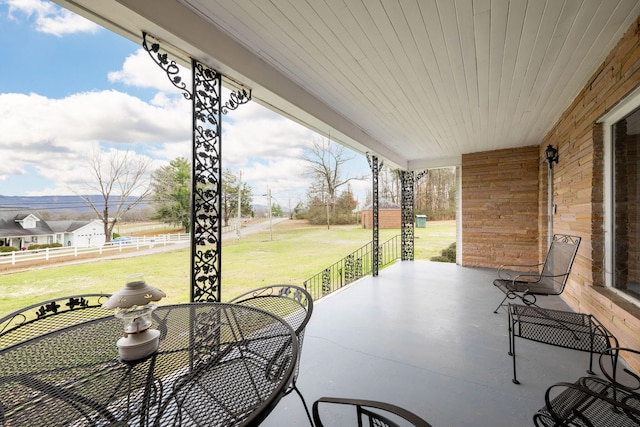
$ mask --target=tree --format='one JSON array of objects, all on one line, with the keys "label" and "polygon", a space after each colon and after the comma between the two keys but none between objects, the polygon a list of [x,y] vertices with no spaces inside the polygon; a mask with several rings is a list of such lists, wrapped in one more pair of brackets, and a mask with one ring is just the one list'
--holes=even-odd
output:
[{"label": "tree", "polygon": [[178,157],[170,162],[169,164],[158,169],[152,174],[152,186],[156,211],[152,218],[173,224],[179,224],[183,226],[186,232],[190,232],[191,212],[191,164],[186,158]]},{"label": "tree", "polygon": [[251,206],[252,200],[252,188],[246,183],[241,183],[240,178],[227,169],[223,170],[222,185],[222,209],[224,225],[228,226],[230,217],[237,214],[239,188],[241,187],[240,195],[241,199],[240,206],[242,216],[249,216],[253,215],[253,210]]},{"label": "tree", "polygon": [[136,156],[129,151],[124,152],[115,150],[105,154],[98,149],[94,149],[89,165],[94,181],[90,182],[85,181],[86,185],[100,195],[100,204],[90,195],[83,195],[76,193],[98,216],[102,220],[104,227],[105,241],[110,242],[114,226],[125,213],[131,210],[145,200],[151,192],[148,173],[151,162],[150,158]]},{"label": "tree", "polygon": [[277,203],[273,204],[272,205],[272,209],[271,207],[272,213],[272,217],[282,217],[283,215],[283,210],[281,206]]},{"label": "tree", "polygon": [[327,228],[330,228],[331,216],[335,209],[336,198],[338,188],[352,180],[357,179],[363,179],[360,177],[353,177],[343,178],[342,176],[345,163],[352,159],[345,154],[344,147],[334,143],[329,140],[316,140],[309,151],[303,157],[307,164],[307,173],[313,180],[309,193],[310,199],[317,203],[318,199],[325,207]]},{"label": "tree", "polygon": [[387,200],[393,203],[400,204],[400,185],[399,170],[395,169],[392,170],[383,166],[379,171],[378,184],[379,198]]},{"label": "tree", "polygon": [[417,183],[415,197],[415,201],[416,213],[426,214],[429,219],[454,219],[456,212],[456,196],[457,188],[455,168],[442,168],[438,169],[430,169],[426,175]]}]

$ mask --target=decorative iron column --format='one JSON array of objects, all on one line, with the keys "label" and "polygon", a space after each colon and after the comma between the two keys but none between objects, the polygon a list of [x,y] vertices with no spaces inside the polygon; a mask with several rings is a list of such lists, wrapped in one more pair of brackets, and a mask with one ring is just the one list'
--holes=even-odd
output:
[{"label": "decorative iron column", "polygon": [[167,74],[173,84],[183,91],[185,98],[192,100],[192,146],[191,231],[191,302],[221,301],[221,271],[222,227],[221,223],[222,203],[222,146],[221,142],[222,128],[222,115],[249,101],[252,94],[244,90],[232,92],[229,101],[223,104],[221,95],[223,75],[192,58],[192,85],[190,93],[178,74],[179,69],[176,63],[167,59],[167,55],[159,53],[159,44],[155,43],[148,47],[146,40],[147,35],[143,32],[143,46],[154,60]]},{"label": "decorative iron column", "polygon": [[417,175],[412,171],[407,171],[401,170],[399,174],[401,182],[401,261],[409,260],[414,261],[414,250],[415,234],[414,225],[415,213],[414,209],[415,189],[415,184],[428,172],[424,171]]},{"label": "decorative iron column", "polygon": [[377,156],[367,153],[367,157],[372,173],[372,227],[373,231],[372,250],[372,276],[378,276],[379,266],[379,217],[378,194],[378,183],[379,171],[382,166],[382,162],[379,165]]}]

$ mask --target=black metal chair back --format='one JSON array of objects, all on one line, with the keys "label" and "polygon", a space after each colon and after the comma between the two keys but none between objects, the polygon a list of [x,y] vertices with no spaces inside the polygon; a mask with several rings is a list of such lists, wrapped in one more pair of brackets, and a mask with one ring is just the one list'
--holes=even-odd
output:
[{"label": "black metal chair back", "polygon": [[551,295],[558,295],[562,293],[566,284],[574,262],[581,239],[580,237],[559,234],[554,236],[552,243],[546,257],[541,274],[540,282],[547,287],[539,293]]},{"label": "black metal chair back", "polygon": [[262,309],[270,312],[286,320],[295,332],[298,340],[299,348],[298,359],[292,381],[290,386],[286,393],[287,394],[295,390],[301,399],[310,422],[311,418],[305,400],[296,384],[299,371],[299,367],[305,328],[309,321],[313,311],[313,299],[307,290],[297,286],[285,284],[277,284],[258,288],[236,297],[228,302],[233,303],[246,305]]},{"label": "black metal chair back", "polygon": [[112,295],[108,294],[83,294],[76,296],[65,296],[38,303],[15,311],[0,319],[0,349],[13,345],[46,333],[61,329],[74,324],[102,317],[114,315],[111,311],[101,308],[102,304]]},{"label": "black metal chair back", "polygon": [[[398,406],[382,402],[367,400],[325,397],[323,397],[314,402],[313,408],[313,420],[316,427],[324,427],[325,425],[321,419],[319,405],[322,403],[332,405],[343,405],[355,409],[355,415],[352,410],[347,414],[349,425],[365,426],[388,427],[400,427],[408,424],[418,427],[431,427],[431,425],[415,414]],[[329,417],[325,409],[325,423]],[[340,425],[346,425],[342,417]],[[334,414],[331,418],[336,418]]]},{"label": "black metal chair back", "polygon": [[505,300],[519,298],[525,305],[536,305],[536,295],[560,295],[564,290],[579,248],[581,237],[556,233],[553,238],[545,259],[544,263],[532,265],[502,265],[498,270],[498,278],[492,283],[506,295],[494,311],[496,314],[500,307],[506,306]]}]

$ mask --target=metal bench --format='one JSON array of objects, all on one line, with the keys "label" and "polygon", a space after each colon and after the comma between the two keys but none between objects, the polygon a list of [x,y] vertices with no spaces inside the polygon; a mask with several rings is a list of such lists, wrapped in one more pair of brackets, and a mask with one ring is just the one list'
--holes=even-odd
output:
[{"label": "metal bench", "polygon": [[617,347],[618,341],[593,315],[559,310],[546,309],[530,305],[509,304],[508,308],[509,318],[508,324],[509,332],[509,353],[512,357],[513,363],[513,382],[519,384],[516,374],[516,360],[515,337],[539,342],[551,345],[590,353],[590,362],[588,372],[592,375],[593,359],[593,353],[601,354],[611,347]]}]

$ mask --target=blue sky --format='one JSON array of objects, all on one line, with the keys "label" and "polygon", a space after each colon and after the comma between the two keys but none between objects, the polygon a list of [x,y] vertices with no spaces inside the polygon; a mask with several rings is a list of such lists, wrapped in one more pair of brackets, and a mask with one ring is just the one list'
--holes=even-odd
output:
[{"label": "blue sky", "polygon": [[[59,195],[85,192],[91,176],[86,165],[93,150],[127,150],[152,160],[154,169],[179,156],[190,158],[191,132],[190,128],[191,106],[173,87],[164,74],[141,47],[46,0],[0,0],[0,172],[0,195]],[[262,203],[260,196],[270,188],[275,199],[283,206],[304,200],[309,183],[303,173],[305,166],[301,158],[306,148],[322,138],[305,128],[254,103],[250,103],[227,115],[223,125],[223,167],[235,171],[242,170],[243,178],[254,188],[254,203]],[[352,159],[346,174],[352,176],[369,174],[365,156],[347,151]],[[371,184],[367,181],[354,181],[352,185],[361,200]]]}]

